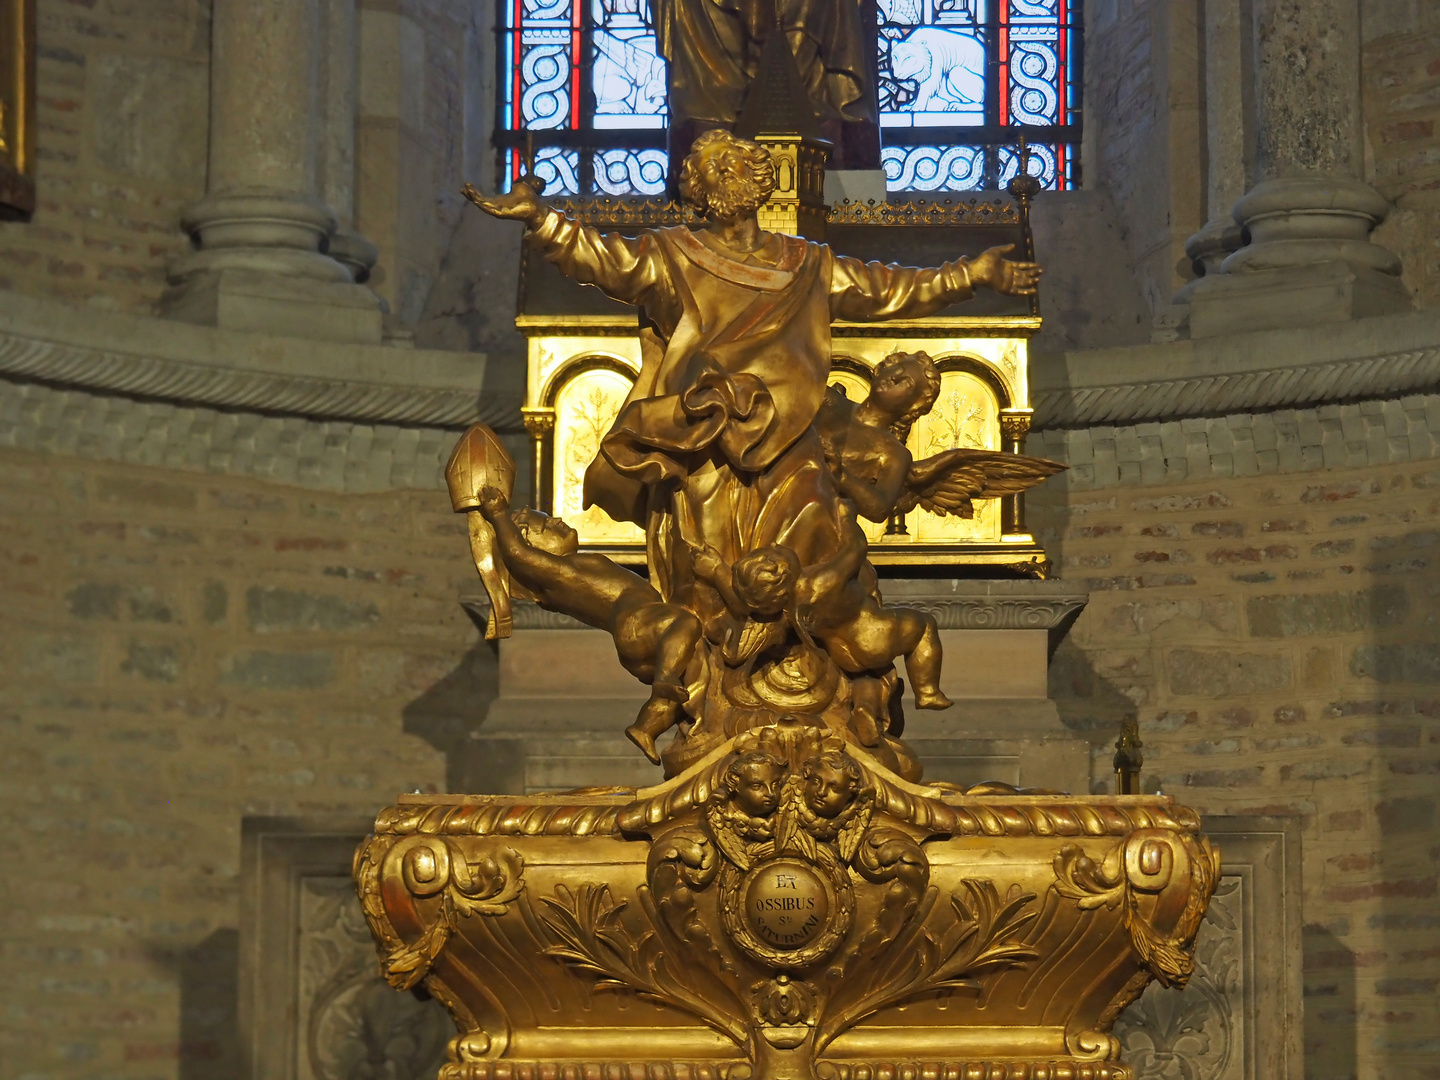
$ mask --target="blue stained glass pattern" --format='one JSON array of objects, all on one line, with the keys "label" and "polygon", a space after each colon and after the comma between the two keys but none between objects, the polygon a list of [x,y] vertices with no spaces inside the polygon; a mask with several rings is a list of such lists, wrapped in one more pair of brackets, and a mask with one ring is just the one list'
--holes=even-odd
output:
[{"label": "blue stained glass pattern", "polygon": [[884,147],[880,152],[889,190],[941,191],[968,191],[983,188],[986,149],[979,146],[949,145],[939,146]]},{"label": "blue stained glass pattern", "polygon": [[1008,35],[1008,76],[1009,123],[1040,126],[1064,124],[1068,118],[1061,113],[1060,102],[1061,71],[1063,60],[1061,0],[1009,0]]},{"label": "blue stained glass pattern", "polygon": [[521,110],[525,128],[533,129],[562,128],[567,127],[570,111],[569,79],[570,71],[570,59],[565,44],[534,43],[534,38],[529,35],[522,47],[521,72],[523,83]]},{"label": "blue stained glass pattern", "polygon": [[[1033,143],[1028,146],[1029,153],[1027,173],[1039,179],[1044,190],[1067,190],[1072,186],[1070,172],[1075,148],[1068,144],[1049,144]],[[998,148],[999,186],[1003,189],[1019,171],[1019,147],[1006,145]]]},{"label": "blue stained glass pattern", "polygon": [[[579,151],[572,149],[553,147],[537,148],[535,155],[534,173],[545,181],[544,195],[549,196],[579,194]],[[517,147],[506,151],[506,161],[504,190],[509,190],[510,183],[524,172],[523,155]]]},{"label": "blue stained glass pattern", "polygon": [[510,58],[510,69],[504,82],[505,104],[505,126],[512,130],[532,129],[537,130],[575,128],[577,119],[574,78],[576,49],[580,40],[575,0],[507,0],[506,7],[508,21],[506,51]]},{"label": "blue stained glass pattern", "polygon": [[596,152],[593,159],[594,178],[597,190],[607,195],[661,195],[665,192],[668,169],[668,156],[665,151],[656,149],[637,150],[615,149]]},{"label": "blue stained glass pattern", "polygon": [[666,125],[667,89],[665,60],[657,55],[656,39],[649,0],[592,0],[592,16],[594,23],[592,84],[595,97],[594,127],[607,129],[662,128]]},{"label": "blue stained glass pattern", "polygon": [[878,43],[880,116],[882,127],[971,126],[984,123],[987,79],[986,32],[983,26],[985,0],[878,0],[880,27]]}]

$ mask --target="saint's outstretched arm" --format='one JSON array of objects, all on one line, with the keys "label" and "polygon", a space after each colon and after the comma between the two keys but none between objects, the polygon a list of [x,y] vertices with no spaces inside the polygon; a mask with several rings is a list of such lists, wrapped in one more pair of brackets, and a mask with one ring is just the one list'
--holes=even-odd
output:
[{"label": "saint's outstretched arm", "polygon": [[667,277],[664,259],[653,236],[645,232],[634,239],[614,233],[604,233],[555,210],[546,208],[530,224],[526,238],[541,248],[546,258],[568,276],[583,283],[595,285],[612,298],[625,303],[641,304]]},{"label": "saint's outstretched arm", "polygon": [[982,285],[1008,295],[1027,296],[1035,294],[1041,269],[1033,263],[1007,260],[1004,256],[1014,245],[987,250],[973,259],[961,258],[937,268],[920,269],[860,260],[832,254],[830,298],[834,318],[868,321],[923,317],[973,296],[975,286]]},{"label": "saint's outstretched arm", "polygon": [[526,240],[541,247],[547,259],[568,276],[583,283],[595,285],[618,301],[639,305],[666,276],[665,262],[653,237],[647,232],[634,239],[598,230],[544,205],[528,185],[520,180],[508,193],[489,197],[468,184],[461,190],[467,199],[492,216],[522,221],[527,225]]},{"label": "saint's outstretched arm", "polygon": [[866,262],[847,256],[834,255],[831,276],[830,298],[832,315],[838,319],[869,321],[922,317],[936,312],[953,303],[969,299],[974,291],[967,265],[968,260],[962,258],[937,268],[919,269],[874,261]]}]

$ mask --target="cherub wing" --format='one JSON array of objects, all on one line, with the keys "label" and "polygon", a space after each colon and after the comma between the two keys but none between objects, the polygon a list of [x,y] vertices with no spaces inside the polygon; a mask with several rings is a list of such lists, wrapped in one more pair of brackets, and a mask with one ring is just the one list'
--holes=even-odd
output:
[{"label": "cherub wing", "polygon": [[723,796],[712,798],[707,810],[707,822],[710,833],[721,850],[733,863],[743,871],[749,871],[751,861],[743,843],[728,826],[725,820],[723,801]]},{"label": "cherub wing", "polygon": [[995,498],[1020,493],[1068,467],[1051,460],[996,451],[958,448],[912,464],[906,479],[905,490],[897,506],[897,512],[906,513],[916,505],[938,515],[954,514],[967,519],[974,515],[972,500],[978,498]]},{"label": "cherub wing", "polygon": [[788,851],[797,851],[810,859],[818,858],[815,841],[801,825],[798,805],[803,799],[803,782],[799,774],[792,774],[785,782],[775,817],[774,840],[776,854]]},{"label": "cherub wing", "polygon": [[837,840],[842,861],[848,864],[852,862],[871,820],[875,795],[873,789],[863,792],[859,798],[860,803],[856,812],[840,831]]}]

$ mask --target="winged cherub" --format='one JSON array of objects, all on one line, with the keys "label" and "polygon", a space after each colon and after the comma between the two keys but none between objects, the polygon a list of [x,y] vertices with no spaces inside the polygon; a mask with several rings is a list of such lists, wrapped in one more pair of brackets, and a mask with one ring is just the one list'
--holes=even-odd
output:
[{"label": "winged cherub", "polygon": [[[779,639],[765,634],[781,613],[801,633],[820,645],[841,670],[852,676],[875,676],[862,685],[880,688],[880,678],[898,656],[904,656],[918,708],[945,709],[953,704],[939,689],[942,649],[934,616],[912,609],[883,607],[877,598],[872,572],[866,569],[867,540],[851,505],[842,501],[838,507],[843,545],[834,558],[803,568],[792,550],[777,546],[753,551],[728,567],[714,548],[696,547],[693,560],[697,577],[717,591],[735,621],[725,640],[726,660],[738,664]],[[882,702],[866,698],[855,706],[865,713],[863,723],[873,731],[865,744],[877,743]]]},{"label": "winged cherub", "polygon": [[512,512],[502,491],[486,485],[480,493],[479,511],[494,529],[496,544],[507,572],[543,606],[610,632],[623,667],[651,688],[651,696],[625,734],[656,764],[660,758],[654,740],[679,720],[679,706],[689,697],[684,676],[702,632],[698,618],[685,608],[665,602],[648,581],[600,554],[578,552],[577,532],[562,520],[525,507]]},{"label": "winged cherub", "polygon": [[904,444],[913,423],[932,409],[940,391],[940,374],[933,359],[925,352],[895,352],[885,358],[874,370],[869,398],[858,404],[851,402],[835,387],[830,388],[815,422],[827,462],[842,497],[854,501],[861,516],[878,523],[897,513],[907,513],[917,505],[934,513],[974,517],[973,499],[1016,495],[1066,467],[1048,459],[959,447],[916,462]]}]

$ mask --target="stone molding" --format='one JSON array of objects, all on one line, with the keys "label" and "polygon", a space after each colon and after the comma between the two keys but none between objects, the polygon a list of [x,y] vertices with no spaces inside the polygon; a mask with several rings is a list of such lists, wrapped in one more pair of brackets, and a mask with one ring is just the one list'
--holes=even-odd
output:
[{"label": "stone molding", "polygon": [[444,428],[370,424],[188,406],[8,379],[0,372],[0,446],[35,453],[68,455],[91,460],[249,477],[309,489],[359,494],[412,489],[433,490],[443,500],[443,467],[454,444],[455,432]]},{"label": "stone molding", "polygon": [[1174,421],[1050,430],[1031,434],[1026,443],[1027,453],[1065,462],[1070,468],[1050,480],[1049,487],[1072,491],[1157,486],[1244,476],[1275,475],[1370,467],[1440,458],[1440,395],[1432,394],[1385,400]]},{"label": "stone molding", "polygon": [[1294,330],[1285,330],[1039,357],[1032,363],[1033,430],[1085,427],[1268,411],[1292,407],[1395,397],[1440,388],[1440,310]]},{"label": "stone molding", "polygon": [[273,415],[455,429],[480,421],[505,430],[519,427],[519,397],[483,395],[487,359],[482,354],[442,352],[251,334],[75,308],[0,291],[0,376],[108,394]]},{"label": "stone molding", "polygon": [[[337,343],[238,332],[90,310],[0,291],[0,377],[136,398],[284,416],[454,429],[479,421],[504,430],[518,429],[518,396],[484,394],[486,358],[476,354]],[[1034,431],[1261,412],[1306,405],[1398,397],[1440,388],[1440,310],[1327,326],[1037,357],[1033,366]],[[1302,358],[1303,362],[1274,363],[1277,357]]]},{"label": "stone molding", "polygon": [[1048,635],[1048,648],[1052,655],[1085,606],[1089,595],[1064,581],[941,579],[882,579],[880,584],[885,603],[920,610],[934,616],[940,630],[1045,630]]},{"label": "stone molding", "polygon": [[[593,628],[569,616],[541,608],[532,601],[513,598],[512,603],[512,625],[514,630],[592,630]],[[475,595],[462,595],[459,602],[469,616],[483,629],[487,624],[491,606],[487,595],[482,593]]]}]

